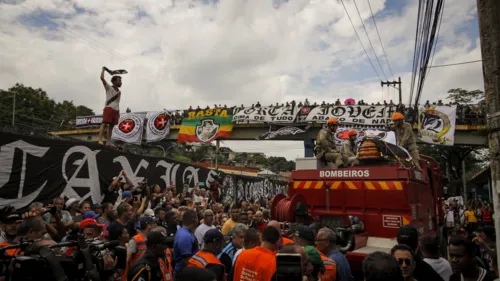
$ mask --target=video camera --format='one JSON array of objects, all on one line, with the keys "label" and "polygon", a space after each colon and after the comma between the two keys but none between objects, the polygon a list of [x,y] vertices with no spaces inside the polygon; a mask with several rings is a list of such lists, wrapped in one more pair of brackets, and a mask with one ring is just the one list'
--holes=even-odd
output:
[{"label": "video camera", "polygon": [[[113,258],[118,257],[116,268],[125,268],[126,260],[126,249],[123,247],[118,247],[119,243],[118,241],[105,242],[96,240],[84,240],[85,248],[80,246],[82,243],[75,241],[61,243],[50,246],[38,246],[36,242],[31,241],[28,246],[22,244],[12,246],[6,248],[24,247],[29,255],[13,257],[13,270],[10,276],[12,281],[21,281],[40,280],[41,276],[45,280],[61,280],[61,277],[66,277],[62,280],[76,281],[93,280],[95,281],[100,280],[99,275],[105,270],[104,263],[104,256],[108,254]],[[76,250],[70,256],[56,255],[56,250],[64,247],[76,247]],[[86,254],[89,253],[90,262],[89,264]],[[2,248],[0,253],[6,249]]]}]

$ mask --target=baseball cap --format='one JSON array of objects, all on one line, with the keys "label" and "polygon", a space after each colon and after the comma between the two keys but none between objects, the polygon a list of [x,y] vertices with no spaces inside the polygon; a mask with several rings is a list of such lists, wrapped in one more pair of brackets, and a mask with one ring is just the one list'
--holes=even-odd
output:
[{"label": "baseball cap", "polygon": [[82,217],[84,219],[93,218],[91,219],[96,219],[101,215],[94,213],[96,212],[90,211],[88,211],[84,213]]},{"label": "baseball cap", "polygon": [[155,216],[155,214],[153,210],[151,209],[146,209],[143,214],[146,216],[149,216],[154,218]]},{"label": "baseball cap", "polygon": [[298,229],[295,233],[295,236],[311,242],[314,242],[315,240],[315,236],[313,230],[308,226],[303,225],[299,225]]},{"label": "baseball cap", "polygon": [[22,219],[20,215],[13,213],[15,214],[10,214],[3,218],[1,219],[2,223],[11,224],[9,223],[14,223]]},{"label": "baseball cap", "polygon": [[321,257],[317,249],[313,246],[305,246],[304,248],[306,251],[309,257],[309,259],[312,265],[315,266],[322,266],[323,264]]},{"label": "baseball cap", "polygon": [[222,233],[217,229],[209,229],[205,234],[203,239],[205,244],[214,243],[219,242],[224,240],[224,237]]},{"label": "baseball cap", "polygon": [[67,209],[68,208],[76,202],[79,202],[79,200],[74,198],[70,198],[66,201],[65,205]]},{"label": "baseball cap", "polygon": [[93,224],[102,227],[106,225],[100,224],[93,218],[87,218],[85,219],[84,219],[80,222],[79,227],[82,229],[84,229],[86,226],[91,225]]},{"label": "baseball cap", "polygon": [[168,243],[168,239],[167,238],[162,232],[156,231],[152,231],[147,234],[147,238],[146,242],[147,246],[157,245],[162,244],[166,244]]},{"label": "baseball cap", "polygon": [[418,232],[415,228],[409,225],[405,225],[400,227],[398,232],[397,239],[397,240],[399,244],[403,244],[409,246],[414,250],[418,244],[419,233]]},{"label": "baseball cap", "polygon": [[142,215],[139,221],[139,227],[140,229],[144,229],[149,225],[157,222],[151,217],[146,215]]},{"label": "baseball cap", "polygon": [[132,197],[132,192],[127,190],[123,192],[122,195],[122,200],[128,198]]}]

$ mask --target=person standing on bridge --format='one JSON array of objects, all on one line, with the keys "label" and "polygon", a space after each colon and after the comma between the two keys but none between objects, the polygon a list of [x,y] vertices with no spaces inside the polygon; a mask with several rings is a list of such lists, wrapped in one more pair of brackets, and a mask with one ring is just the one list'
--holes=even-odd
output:
[{"label": "person standing on bridge", "polygon": [[120,76],[112,76],[111,81],[112,85],[110,86],[107,82],[104,76],[105,71],[111,74],[110,70],[103,66],[101,73],[100,78],[104,86],[106,94],[106,99],[105,106],[103,112],[103,116],[98,138],[98,143],[103,145],[102,138],[107,125],[106,145],[112,146],[111,139],[112,131],[114,126],[118,124],[119,118],[120,117],[119,110],[119,106],[121,94],[120,88],[122,85],[122,80]]},{"label": "person standing on bridge", "polygon": [[419,153],[414,134],[413,133],[413,129],[411,124],[404,121],[404,117],[402,113],[396,111],[392,116],[392,120],[395,124],[392,126],[388,126],[389,130],[391,130],[395,132],[397,143],[397,145],[403,147],[409,152],[416,169],[421,170],[419,162]]},{"label": "person standing on bridge", "polygon": [[344,164],[342,160],[342,157],[335,143],[334,135],[337,129],[339,122],[338,118],[329,118],[327,122],[326,127],[319,131],[316,141],[316,145],[314,151],[318,160],[324,160],[326,165],[328,161],[329,162],[334,162],[337,168],[343,168]]}]

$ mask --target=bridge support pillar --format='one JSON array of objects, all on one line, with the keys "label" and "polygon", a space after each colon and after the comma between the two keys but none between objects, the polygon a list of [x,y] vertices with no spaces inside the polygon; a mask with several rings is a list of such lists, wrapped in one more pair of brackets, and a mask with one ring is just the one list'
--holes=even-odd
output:
[{"label": "bridge support pillar", "polygon": [[307,139],[305,140],[304,141],[304,157],[314,157],[314,151],[313,153],[314,147],[314,140],[312,139]]}]

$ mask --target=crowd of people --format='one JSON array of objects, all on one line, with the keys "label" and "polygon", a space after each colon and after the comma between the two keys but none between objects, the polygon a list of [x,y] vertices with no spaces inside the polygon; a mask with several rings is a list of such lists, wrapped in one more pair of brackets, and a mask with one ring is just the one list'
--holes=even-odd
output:
[{"label": "crowd of people", "polygon": [[[405,112],[409,120],[416,120],[417,113],[414,109],[403,104],[395,103],[392,100],[373,103],[366,102],[363,100],[356,101],[353,99],[346,99],[343,103],[339,98],[335,102],[329,103],[323,101],[320,103],[315,102],[311,103],[307,98],[304,102],[299,101],[298,103],[294,101],[282,103],[270,104],[269,107],[277,108],[298,106],[299,107],[303,107],[314,108],[318,106],[324,107],[346,105],[354,105],[397,106],[399,112]],[[485,125],[485,114],[482,108],[478,105],[460,104],[456,102],[449,102],[445,103],[441,100],[432,103],[427,100],[424,104],[425,107],[438,106],[448,106],[457,105],[457,114],[456,125]],[[187,110],[228,109],[258,108],[263,106],[258,101],[256,103],[249,106],[242,105],[229,107],[224,104],[203,107],[197,106],[196,107],[190,106]],[[183,114],[183,110],[174,110],[172,121],[173,125],[180,125],[182,122]]]},{"label": "crowd of people", "polygon": [[[27,212],[19,213],[12,209],[4,210],[1,220],[0,248],[16,245],[21,242],[32,241],[32,246],[8,249],[3,254],[10,256],[23,255],[27,256],[40,254],[44,248],[75,239],[75,233],[83,236],[90,241],[115,241],[117,248],[126,249],[126,261],[120,267],[117,256],[111,249],[103,252],[104,267],[99,273],[102,280],[154,281],[159,280],[198,281],[289,280],[287,276],[293,268],[283,271],[286,264],[279,267],[281,255],[297,254],[302,280],[343,281],[354,280],[354,275],[344,252],[337,246],[338,236],[334,230],[322,226],[317,222],[310,225],[300,225],[292,232],[285,232],[282,224],[269,218],[270,200],[263,199],[255,202],[221,203],[218,197],[217,182],[208,189],[185,185],[178,194],[175,184],[162,188],[156,184],[149,189],[145,183],[134,186],[123,170],[112,182],[101,204],[93,204],[73,198],[54,198],[49,206],[38,202],[31,203]],[[492,212],[488,205],[473,201],[464,210],[455,200],[444,207],[450,235],[447,256],[441,257],[443,248],[436,237],[419,237],[419,231],[409,226],[400,227],[396,244],[389,253],[375,252],[367,256],[363,263],[364,281],[397,280],[424,280],[428,281],[471,280],[487,281],[493,280],[498,276],[494,241],[495,231],[492,225]],[[72,255],[77,251],[78,245],[52,249],[56,255]],[[460,233],[457,224],[467,229],[467,233]],[[3,280],[8,280],[9,270]],[[450,224],[449,215],[455,220]]]}]

